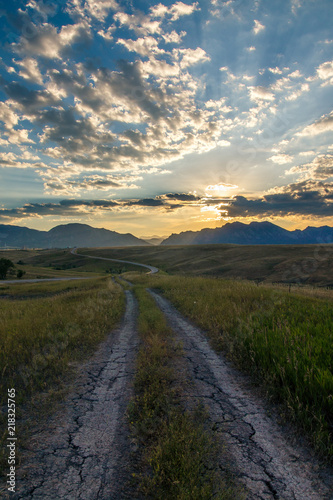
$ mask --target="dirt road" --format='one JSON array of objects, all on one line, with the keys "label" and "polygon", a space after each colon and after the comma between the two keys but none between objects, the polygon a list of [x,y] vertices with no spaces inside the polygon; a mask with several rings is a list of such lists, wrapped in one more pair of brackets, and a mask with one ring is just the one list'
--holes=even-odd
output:
[{"label": "dirt road", "polygon": [[57,414],[44,430],[34,435],[30,443],[17,483],[17,494],[9,496],[16,499],[89,500],[100,499],[117,500],[124,497],[121,491],[125,486],[130,473],[126,470],[130,449],[125,413],[131,394],[131,387],[138,342],[135,326],[137,308],[135,300],[131,292],[126,291],[127,304],[125,317],[122,324],[100,347],[92,359],[81,367],[80,374],[72,392],[67,399],[64,416]]},{"label": "dirt road", "polygon": [[290,436],[286,435],[274,419],[269,417],[263,403],[254,394],[242,375],[220,356],[213,351],[203,333],[180,314],[166,299],[151,291],[156,302],[165,315],[171,327],[182,342],[188,371],[194,382],[193,393],[188,395],[202,402],[207,408],[210,415],[212,426],[226,446],[230,457],[227,464],[222,462],[219,467],[230,471],[245,487],[248,492],[247,500],[279,499],[284,500],[328,500],[333,498],[333,482],[328,470],[320,469],[319,465],[310,453],[289,440]]},{"label": "dirt road", "polygon": [[148,274],[155,274],[159,272],[159,269],[153,266],[145,264],[130,261],[124,260],[114,259],[102,257],[95,256],[91,256],[83,254],[77,253],[77,249],[75,248],[71,250],[71,254],[89,258],[94,259],[109,261],[120,263],[130,264],[133,265],[146,268],[150,271]]}]

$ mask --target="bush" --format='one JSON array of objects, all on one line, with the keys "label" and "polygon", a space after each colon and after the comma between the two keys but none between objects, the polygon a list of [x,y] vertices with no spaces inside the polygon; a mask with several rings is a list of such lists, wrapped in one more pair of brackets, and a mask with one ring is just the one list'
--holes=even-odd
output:
[{"label": "bush", "polygon": [[11,269],[12,269],[15,267],[13,262],[11,260],[3,258],[1,258],[0,261],[0,279],[6,279],[8,271]]}]

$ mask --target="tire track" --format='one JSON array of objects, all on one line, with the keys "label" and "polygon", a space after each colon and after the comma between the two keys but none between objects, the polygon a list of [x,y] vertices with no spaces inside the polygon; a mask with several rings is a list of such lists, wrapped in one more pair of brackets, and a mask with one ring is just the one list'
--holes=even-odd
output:
[{"label": "tire track", "polygon": [[245,388],[244,377],[220,356],[213,351],[203,333],[186,319],[164,298],[155,292],[150,291],[157,304],[165,315],[170,325],[183,343],[184,354],[187,361],[187,368],[195,384],[194,390],[189,393],[190,398],[196,398],[208,408],[213,428],[222,438],[230,455],[230,463],[223,463],[223,457],[220,465],[221,469],[231,472],[246,488],[248,500],[282,499],[287,500],[333,500],[332,477],[327,469],[321,469],[311,453],[300,447],[292,444],[281,428],[272,418],[268,417],[264,406],[249,388]]},{"label": "tire track", "polygon": [[91,360],[84,364],[80,370],[80,375],[72,393],[67,399],[65,415],[54,419],[43,432],[34,435],[29,446],[29,454],[26,458],[24,467],[21,468],[17,484],[18,493],[9,498],[82,500],[106,499],[113,500],[127,497],[121,488],[126,488],[130,450],[130,446],[125,414],[132,392],[131,383],[134,373],[138,341],[136,329],[137,305],[132,292],[126,291],[126,313],[122,324],[100,347]]}]

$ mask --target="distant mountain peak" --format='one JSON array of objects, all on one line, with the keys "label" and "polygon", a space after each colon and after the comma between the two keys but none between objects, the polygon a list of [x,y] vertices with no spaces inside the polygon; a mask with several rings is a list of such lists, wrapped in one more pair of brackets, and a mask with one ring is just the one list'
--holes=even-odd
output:
[{"label": "distant mountain peak", "polygon": [[333,241],[333,228],[328,226],[316,227],[309,227],[303,230],[297,229],[293,231],[289,231],[268,221],[254,221],[249,224],[245,224],[237,221],[231,223],[227,223],[221,227],[213,229],[203,229],[197,232],[189,231],[181,233],[177,235],[173,234],[162,242],[161,245],[180,245],[203,244],[238,244],[243,245],[274,244],[316,244],[320,242],[328,243]]},{"label": "distant mountain peak", "polygon": [[76,223],[70,223],[57,226],[48,231],[40,231],[18,226],[0,225],[0,240],[1,246],[12,247],[39,248],[55,248],[78,247],[98,247],[147,246],[151,244],[136,237],[129,233],[123,234],[101,228],[95,228],[86,224]]}]

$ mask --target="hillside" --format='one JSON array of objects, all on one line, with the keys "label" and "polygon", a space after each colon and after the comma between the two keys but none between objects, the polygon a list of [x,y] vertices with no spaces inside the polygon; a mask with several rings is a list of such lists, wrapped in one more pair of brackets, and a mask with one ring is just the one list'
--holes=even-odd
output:
[{"label": "hillside", "polygon": [[269,222],[253,222],[247,225],[239,222],[228,223],[219,228],[211,229],[205,229],[196,232],[190,231],[182,232],[179,234],[173,234],[162,242],[161,245],[190,245],[213,244],[225,244],[256,245],[269,244],[267,245],[288,244],[306,244],[329,243],[333,242],[333,228],[328,226],[316,227],[308,227],[303,230],[299,230],[289,231]]},{"label": "hillside", "polygon": [[98,247],[105,246],[109,247],[144,246],[149,246],[149,243],[138,238],[129,233],[123,234],[104,229],[94,228],[88,225],[84,224],[73,223],[73,224],[60,225],[53,228],[49,231],[40,231],[18,226],[6,225],[0,225],[0,247],[39,248],[61,248],[81,246]]},{"label": "hillside", "polygon": [[212,276],[230,279],[244,279],[267,282],[294,283],[325,286],[333,286],[333,245],[235,245],[229,244],[221,245],[152,246],[144,248],[134,247],[123,249],[88,249],[80,250],[80,253],[118,259],[125,259],[152,265],[171,274],[183,274]]}]

